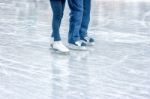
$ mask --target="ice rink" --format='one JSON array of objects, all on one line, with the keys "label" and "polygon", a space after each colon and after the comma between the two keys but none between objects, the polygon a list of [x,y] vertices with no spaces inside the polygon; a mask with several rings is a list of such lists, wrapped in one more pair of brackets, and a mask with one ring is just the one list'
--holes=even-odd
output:
[{"label": "ice rink", "polygon": [[[91,21],[89,29],[89,34],[96,39],[96,45],[93,47],[89,47],[89,50],[84,52],[78,51],[71,51],[70,55],[66,55],[58,54],[49,49],[50,42],[51,24],[52,15],[50,7],[49,0],[0,0],[0,99],[150,99],[150,2],[138,0],[103,0],[105,1],[97,0],[92,0],[92,6]],[[69,11],[67,3],[66,5],[65,14],[62,22],[61,35],[64,43],[67,44],[67,38],[69,19]]]}]

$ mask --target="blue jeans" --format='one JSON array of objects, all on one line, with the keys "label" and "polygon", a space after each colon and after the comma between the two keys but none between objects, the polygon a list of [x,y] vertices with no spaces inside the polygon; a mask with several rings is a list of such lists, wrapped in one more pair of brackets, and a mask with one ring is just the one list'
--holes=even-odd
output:
[{"label": "blue jeans", "polygon": [[60,29],[61,21],[63,16],[65,5],[66,0],[50,0],[50,2],[53,13],[52,28],[52,33],[51,37],[54,37],[54,41],[60,41],[61,39],[59,29]]},{"label": "blue jeans", "polygon": [[82,39],[87,36],[87,32],[90,19],[91,2],[91,1],[92,0],[68,0],[69,8],[71,9],[70,16],[69,34],[68,35],[69,39],[68,40],[69,43],[73,43],[81,39]]}]

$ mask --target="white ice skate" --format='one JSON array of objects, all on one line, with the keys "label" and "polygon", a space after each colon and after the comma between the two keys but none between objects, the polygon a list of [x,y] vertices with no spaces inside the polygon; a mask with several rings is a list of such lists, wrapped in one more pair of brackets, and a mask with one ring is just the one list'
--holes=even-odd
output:
[{"label": "white ice skate", "polygon": [[68,54],[69,53],[69,49],[60,41],[53,41],[55,42],[51,43],[51,48],[55,51],[59,53],[64,53]]}]

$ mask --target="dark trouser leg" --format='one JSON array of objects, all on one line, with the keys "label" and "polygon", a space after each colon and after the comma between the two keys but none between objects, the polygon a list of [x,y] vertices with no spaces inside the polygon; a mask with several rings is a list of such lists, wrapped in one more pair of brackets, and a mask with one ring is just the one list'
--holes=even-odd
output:
[{"label": "dark trouser leg", "polygon": [[60,41],[61,39],[59,31],[61,22],[63,15],[65,5],[65,1],[67,0],[50,0],[51,6],[53,13],[52,28],[52,37],[54,37],[54,41]]},{"label": "dark trouser leg", "polygon": [[79,31],[81,26],[82,19],[83,13],[83,0],[68,0],[68,3],[71,10],[70,17],[70,21],[69,32],[69,36],[68,34],[69,38],[68,41],[69,43],[73,43],[80,39]]},{"label": "dark trouser leg", "polygon": [[80,32],[80,37],[81,39],[87,36],[88,24],[89,26],[90,18],[91,4],[91,0],[83,0],[83,6],[84,10],[83,8],[83,14],[81,26],[80,30],[79,34]]}]

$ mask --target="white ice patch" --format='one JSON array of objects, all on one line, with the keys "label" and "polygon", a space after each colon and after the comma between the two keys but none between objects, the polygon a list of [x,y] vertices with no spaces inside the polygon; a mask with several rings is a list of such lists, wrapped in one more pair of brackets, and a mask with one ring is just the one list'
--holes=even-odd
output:
[{"label": "white ice patch", "polygon": [[108,32],[110,33],[106,32],[101,32],[99,35],[99,37],[103,40],[111,42],[127,43],[133,43],[131,44],[138,43],[146,43],[147,44],[148,43],[149,45],[150,41],[150,37],[136,34],[128,33],[114,32]]}]

